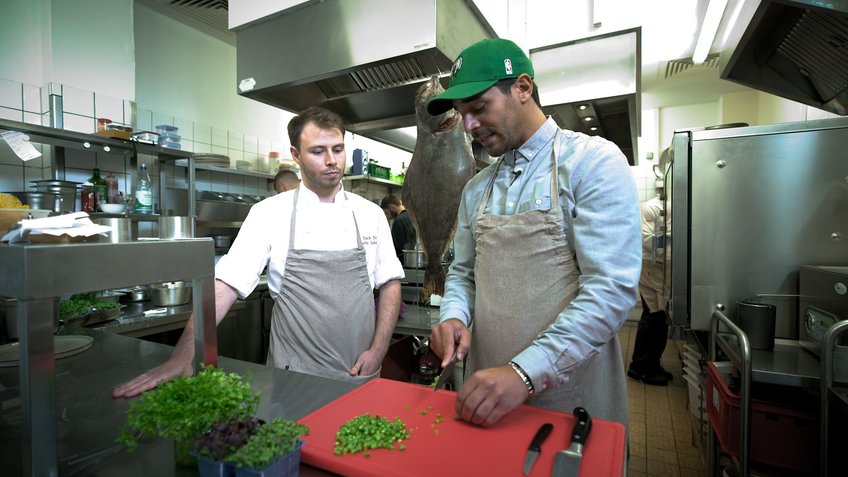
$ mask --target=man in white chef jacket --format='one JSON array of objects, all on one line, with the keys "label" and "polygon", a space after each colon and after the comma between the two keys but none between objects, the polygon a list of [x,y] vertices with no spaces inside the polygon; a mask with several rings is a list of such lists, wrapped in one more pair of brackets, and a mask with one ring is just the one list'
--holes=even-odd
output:
[{"label": "man in white chef jacket", "polygon": [[465,421],[484,426],[492,425],[524,402],[569,413],[577,406],[584,406],[592,416],[628,424],[626,381],[617,333],[635,302],[641,264],[641,248],[637,190],[626,159],[613,142],[560,128],[541,110],[532,62],[518,46],[506,39],[485,39],[466,48],[453,64],[449,89],[427,103],[431,116],[455,108],[462,116],[465,129],[493,157],[501,158],[470,180],[463,191],[454,243],[455,257],[447,276],[438,326],[433,328],[430,343],[445,365],[454,354],[459,360],[467,356],[465,381],[457,394],[456,411]]},{"label": "man in white chef jacket", "polygon": [[[345,165],[344,127],[340,116],[320,108],[310,108],[293,118],[288,127],[292,156],[301,169],[301,187],[271,197],[253,206],[228,254],[220,259],[215,269],[216,322],[220,322],[237,299],[246,297],[253,291],[263,270],[268,267],[268,288],[275,299],[268,358],[268,365],[316,375],[362,382],[377,375],[397,320],[400,301],[400,285],[403,269],[395,254],[387,220],[378,205],[343,189],[341,180]],[[152,388],[160,382],[182,375],[191,375],[194,352],[193,323],[190,319],[169,361],[114,389],[113,396],[131,396]],[[380,300],[375,311],[373,291],[380,289]]]}]

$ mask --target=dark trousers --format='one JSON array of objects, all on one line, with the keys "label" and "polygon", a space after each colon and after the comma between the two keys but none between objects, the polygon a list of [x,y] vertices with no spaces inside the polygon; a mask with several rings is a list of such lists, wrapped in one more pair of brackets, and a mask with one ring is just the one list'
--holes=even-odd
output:
[{"label": "dark trousers", "polygon": [[642,302],[642,314],[638,326],[630,368],[642,374],[647,374],[659,372],[661,368],[660,361],[667,343],[668,333],[668,327],[665,310],[661,310],[651,313],[644,299],[640,294]]}]

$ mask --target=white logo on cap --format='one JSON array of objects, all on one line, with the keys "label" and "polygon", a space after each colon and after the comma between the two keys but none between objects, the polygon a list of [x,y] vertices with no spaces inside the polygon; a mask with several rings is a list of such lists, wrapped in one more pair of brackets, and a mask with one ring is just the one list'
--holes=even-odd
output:
[{"label": "white logo on cap", "polygon": [[455,77],[457,73],[460,69],[462,65],[462,57],[458,57],[457,59],[452,66],[451,71],[451,78]]},{"label": "white logo on cap", "polygon": [[504,63],[505,71],[506,74],[513,74],[512,64],[510,59],[506,58],[508,59],[504,59]]}]

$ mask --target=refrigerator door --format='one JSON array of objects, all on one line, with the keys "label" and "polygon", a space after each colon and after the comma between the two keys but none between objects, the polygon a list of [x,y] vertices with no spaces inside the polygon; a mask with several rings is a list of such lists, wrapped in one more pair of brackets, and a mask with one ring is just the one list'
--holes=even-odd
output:
[{"label": "refrigerator door", "polygon": [[674,137],[673,237],[674,321],[686,320],[693,329],[708,330],[712,312],[717,305],[725,305],[728,316],[736,316],[736,300],[761,295],[762,301],[777,306],[775,335],[779,338],[798,339],[798,296],[767,296],[772,295],[797,295],[800,265],[821,263],[848,265],[848,167],[844,155],[848,142],[848,118],[825,120],[717,130],[680,131]]}]

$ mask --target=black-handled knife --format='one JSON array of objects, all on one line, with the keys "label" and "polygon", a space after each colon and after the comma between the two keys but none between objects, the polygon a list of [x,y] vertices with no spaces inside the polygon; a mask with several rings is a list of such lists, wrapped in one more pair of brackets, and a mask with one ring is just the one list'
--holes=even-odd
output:
[{"label": "black-handled knife", "polygon": [[576,407],[573,412],[576,420],[571,437],[571,442],[568,448],[558,452],[555,456],[553,471],[553,477],[578,477],[583,449],[592,427],[591,417],[585,409],[581,407]]},{"label": "black-handled knife", "polygon": [[524,475],[529,475],[530,472],[535,462],[541,451],[541,445],[549,435],[553,427],[552,423],[544,423],[538,430],[534,436],[528,448],[524,464],[523,471]]}]

